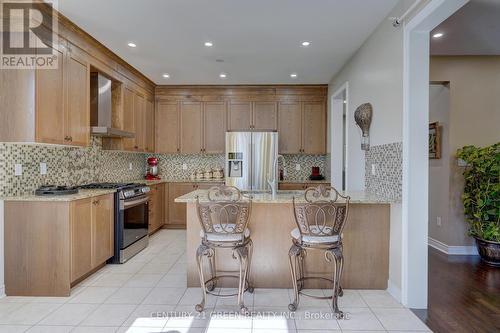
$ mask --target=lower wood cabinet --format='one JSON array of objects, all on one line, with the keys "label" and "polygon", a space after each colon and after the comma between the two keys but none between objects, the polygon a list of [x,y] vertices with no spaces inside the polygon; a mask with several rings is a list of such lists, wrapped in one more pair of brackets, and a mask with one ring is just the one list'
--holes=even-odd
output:
[{"label": "lower wood cabinet", "polygon": [[149,224],[148,228],[149,234],[151,234],[162,228],[165,222],[164,215],[164,205],[165,187],[169,185],[165,184],[158,184],[156,185],[149,185],[150,189],[149,196],[150,194],[149,213]]},{"label": "lower wood cabinet", "polygon": [[176,203],[175,200],[178,197],[198,189],[209,189],[210,187],[223,184],[224,183],[219,182],[209,183],[192,183],[190,182],[186,183],[168,183],[168,195],[165,199],[165,207],[168,207],[168,215],[166,215],[166,228],[173,228],[186,229],[186,210],[187,208],[185,203]]},{"label": "lower wood cabinet", "polygon": [[114,238],[114,206],[113,195],[105,195],[97,197],[73,201],[71,205],[71,282],[74,282],[105,262],[108,259],[113,256]]},{"label": "lower wood cabinet", "polygon": [[107,259],[113,256],[114,240],[114,208],[113,193],[100,196],[72,201],[5,201],[5,278],[6,294],[10,296],[70,296],[70,287],[104,263]]}]

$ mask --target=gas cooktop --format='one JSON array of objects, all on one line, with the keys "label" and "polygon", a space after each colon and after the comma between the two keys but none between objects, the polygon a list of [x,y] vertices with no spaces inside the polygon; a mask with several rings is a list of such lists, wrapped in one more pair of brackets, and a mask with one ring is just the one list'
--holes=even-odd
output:
[{"label": "gas cooktop", "polygon": [[35,195],[39,196],[50,195],[65,195],[74,194],[78,193],[78,188],[76,187],[59,186],[51,185],[43,185],[36,189],[35,191]]}]

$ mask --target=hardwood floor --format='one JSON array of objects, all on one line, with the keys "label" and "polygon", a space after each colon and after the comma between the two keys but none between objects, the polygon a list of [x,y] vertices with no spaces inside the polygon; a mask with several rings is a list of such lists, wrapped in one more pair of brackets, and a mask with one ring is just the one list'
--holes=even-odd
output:
[{"label": "hardwood floor", "polygon": [[427,311],[413,311],[436,333],[447,332],[500,332],[500,269],[488,266],[481,262],[478,256],[448,256],[432,248],[429,248],[429,306]]}]

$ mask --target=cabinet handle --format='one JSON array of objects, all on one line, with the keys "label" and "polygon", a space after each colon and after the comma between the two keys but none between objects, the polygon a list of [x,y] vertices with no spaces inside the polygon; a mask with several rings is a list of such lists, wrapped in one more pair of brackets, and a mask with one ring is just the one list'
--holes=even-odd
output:
[{"label": "cabinet handle", "polygon": [[72,136],[70,136],[69,139],[69,141],[73,141]]},{"label": "cabinet handle", "polygon": [[180,150],[180,148],[177,148],[177,152],[181,151]]},{"label": "cabinet handle", "polygon": [[136,149],[140,148],[138,146],[134,146],[135,150]]}]

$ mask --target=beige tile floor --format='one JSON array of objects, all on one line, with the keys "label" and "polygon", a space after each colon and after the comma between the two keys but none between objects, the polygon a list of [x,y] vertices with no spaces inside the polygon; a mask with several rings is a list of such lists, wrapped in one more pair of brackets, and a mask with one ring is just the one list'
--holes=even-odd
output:
[{"label": "beige tile floor", "polygon": [[[420,332],[429,330],[412,312],[401,305],[385,291],[347,290],[340,300],[341,309],[350,315],[348,320],[336,320],[332,314],[330,304],[325,300],[302,298],[299,308],[295,314],[290,313],[287,308],[292,292],[286,289],[256,289],[254,294],[246,294],[246,303],[253,315],[245,317],[236,314],[236,299],[218,299],[210,296],[205,313],[199,314],[194,311],[194,305],[200,301],[200,288],[186,288],[185,231],[163,230],[151,237],[150,246],[124,265],[108,265],[73,289],[70,297],[7,297],[0,299],[0,332],[48,332],[52,333],[75,332],[94,332],[98,333],[117,332],[142,333],[151,332],[192,333],[275,333],[297,332],[301,333],[340,332]],[[315,289],[316,294],[324,292]]]}]

